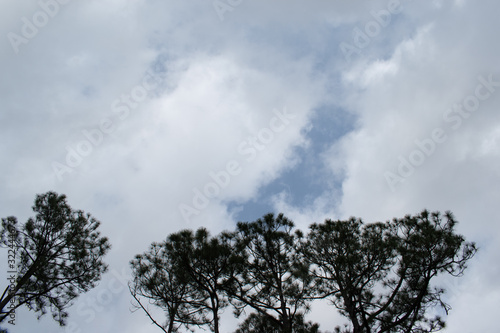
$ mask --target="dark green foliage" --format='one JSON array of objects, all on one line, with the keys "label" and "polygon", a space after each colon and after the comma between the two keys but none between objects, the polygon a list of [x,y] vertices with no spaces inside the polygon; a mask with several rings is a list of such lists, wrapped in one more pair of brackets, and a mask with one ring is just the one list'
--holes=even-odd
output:
[{"label": "dark green foliage", "polygon": [[[193,283],[189,283],[189,276],[181,269],[176,265],[177,263],[168,253],[164,244],[153,243],[149,251],[142,255],[137,255],[135,259],[131,262],[133,273],[133,281],[129,284],[130,291],[137,303],[137,307],[143,309],[154,323],[164,331],[169,333],[178,331],[181,326],[188,328],[193,325],[197,326],[206,324],[210,321],[204,315],[203,307],[194,301],[199,298],[199,293],[196,287]],[[154,320],[147,307],[141,302],[141,298],[145,298],[152,304],[163,309],[167,315],[167,322],[162,326]]]},{"label": "dark green foliage", "polygon": [[141,305],[137,296],[141,296],[151,299],[155,305],[167,310],[167,324],[163,326],[158,325],[167,332],[175,332],[175,323],[188,327],[193,325],[197,326],[208,325],[215,332],[219,332],[219,318],[221,310],[228,305],[228,300],[223,291],[232,281],[234,268],[238,261],[229,243],[229,238],[223,234],[217,237],[211,237],[206,229],[200,228],[194,234],[191,230],[186,230],[170,235],[164,243],[157,245],[153,245],[149,253],[139,256],[131,262],[134,273],[134,280],[131,290],[133,295],[151,319],[153,319],[148,310]]},{"label": "dark green foliage", "polygon": [[[257,313],[251,313],[235,332],[236,333],[283,333],[282,329],[278,321],[272,320],[269,316]],[[304,322],[304,317],[302,314],[298,314],[294,319],[292,326],[292,332],[297,333],[319,333],[319,325],[308,322]]]},{"label": "dark green foliage", "polygon": [[276,217],[272,214],[267,214],[263,218],[251,223],[238,223],[236,235],[236,248],[243,253],[245,260],[242,271],[237,275],[237,283],[236,288],[232,290],[231,295],[237,310],[237,315],[245,306],[249,306],[263,316],[257,318],[267,318],[266,322],[276,324],[282,333],[291,332],[297,317],[302,317],[304,312],[309,310],[309,297],[313,290],[311,286],[312,281],[308,273],[307,264],[302,261],[301,255],[297,250],[301,236],[300,232],[292,234],[293,223],[281,214]]},{"label": "dark green foliage", "polygon": [[322,283],[321,296],[329,298],[342,314],[349,318],[352,326],[342,332],[434,332],[444,327],[444,323],[440,317],[429,318],[426,313],[429,308],[440,305],[446,312],[450,307],[441,300],[444,289],[431,287],[430,280],[442,272],[457,276],[462,275],[466,263],[476,251],[474,243],[465,243],[463,237],[452,233],[456,222],[450,212],[445,214],[445,223],[441,214],[424,212],[418,215],[395,219],[391,222],[365,225],[359,220],[337,221],[328,220],[321,224],[313,224],[303,249],[306,256],[314,266],[313,275]]},{"label": "dark green foliage", "polygon": [[227,299],[223,291],[228,284],[230,284],[233,277],[233,267],[232,263],[236,261],[228,239],[224,234],[218,237],[211,237],[206,229],[200,227],[194,235],[191,231],[187,230],[174,234],[169,237],[170,255],[178,260],[179,266],[187,273],[199,292],[199,298],[197,301],[206,313],[210,313],[210,319],[211,329],[217,333],[219,332],[219,321],[220,311],[228,305]]},{"label": "dark green foliage", "polygon": [[25,304],[29,309],[39,312],[39,317],[43,315],[50,309],[53,317],[60,325],[64,326],[67,315],[65,310],[78,295],[93,288],[107,268],[102,259],[109,249],[110,245],[106,237],[101,237],[97,230],[100,224],[96,219],[80,210],[73,210],[66,202],[66,197],[53,192],[48,192],[45,194],[37,195],[33,209],[36,214],[34,218],[30,218],[24,225],[19,226],[15,217],[2,218],[1,243],[5,246],[11,246],[14,242],[17,249],[17,276],[15,288],[4,293],[0,301],[0,307],[2,314],[0,321],[8,317],[8,312],[2,311],[15,295],[16,301],[16,308]]}]

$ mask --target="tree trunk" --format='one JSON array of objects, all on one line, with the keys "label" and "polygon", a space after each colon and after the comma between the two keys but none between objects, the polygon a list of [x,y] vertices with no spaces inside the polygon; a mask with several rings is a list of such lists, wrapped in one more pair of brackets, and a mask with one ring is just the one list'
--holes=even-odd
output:
[{"label": "tree trunk", "polygon": [[212,307],[214,324],[214,333],[219,333],[219,319],[218,312],[219,306],[218,302],[217,295],[212,295],[211,298]]}]

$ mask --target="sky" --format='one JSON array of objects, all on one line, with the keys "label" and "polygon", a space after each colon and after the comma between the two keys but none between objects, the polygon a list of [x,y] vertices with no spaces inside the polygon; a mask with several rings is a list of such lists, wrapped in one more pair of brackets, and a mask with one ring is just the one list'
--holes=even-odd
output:
[{"label": "sky", "polygon": [[[374,0],[370,1],[226,0],[209,1],[109,0],[55,0],[23,1],[5,0],[0,3],[0,156],[0,217],[16,215],[21,223],[34,214],[31,209],[36,194],[54,191],[66,195],[71,207],[93,214],[101,223],[100,231],[113,245],[105,260],[110,267],[96,288],[78,298],[69,310],[68,326],[61,329],[49,314],[37,320],[35,313],[19,309],[15,326],[6,326],[12,332],[96,332],[153,333],[159,331],[141,311],[132,313],[127,283],[131,275],[129,261],[175,231],[207,227],[213,234],[234,228],[236,221],[253,221],[269,212],[282,212],[305,232],[311,223],[356,216],[369,224],[423,211],[452,211],[459,222],[456,230],[480,248],[461,279],[440,279],[452,309],[447,319],[447,333],[497,332],[500,299],[500,226],[496,209],[500,200],[500,46],[498,39],[500,2],[492,0]],[[345,322],[327,302],[318,302],[307,316],[325,331]],[[231,333],[238,323],[227,308],[220,330]],[[6,271],[6,253],[0,265]]]}]

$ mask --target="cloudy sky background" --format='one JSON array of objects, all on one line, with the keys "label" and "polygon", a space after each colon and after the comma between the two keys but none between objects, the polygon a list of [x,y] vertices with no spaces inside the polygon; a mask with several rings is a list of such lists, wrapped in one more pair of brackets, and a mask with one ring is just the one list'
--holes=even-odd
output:
[{"label": "cloudy sky background", "polygon": [[[130,275],[129,261],[152,244],[181,229],[205,226],[214,233],[233,228],[236,221],[252,221],[271,211],[284,213],[304,231],[311,222],[355,216],[371,223],[428,210],[451,210],[459,221],[458,231],[481,247],[463,279],[443,279],[453,309],[447,319],[449,333],[497,331],[497,312],[500,301],[499,227],[497,209],[500,198],[500,45],[498,41],[500,2],[492,0],[375,1],[233,1],[232,11],[217,12],[211,1],[104,0],[0,2],[0,65],[0,143],[0,216],[16,215],[22,222],[32,215],[31,208],[35,194],[53,190],[67,195],[71,207],[89,212],[102,222],[101,229],[114,246],[106,258],[110,268],[98,287],[78,299],[70,311],[69,327],[60,329],[49,315],[37,322],[35,313],[19,310],[12,332],[148,332],[159,332],[141,312],[130,313],[130,295],[125,285]],[[318,304],[308,316],[327,331],[344,322],[333,307]],[[227,308],[221,331],[232,332],[237,322]],[[218,194],[204,201],[197,193],[209,190]],[[393,11],[378,24],[375,13]],[[38,32],[25,26],[35,21]]]}]

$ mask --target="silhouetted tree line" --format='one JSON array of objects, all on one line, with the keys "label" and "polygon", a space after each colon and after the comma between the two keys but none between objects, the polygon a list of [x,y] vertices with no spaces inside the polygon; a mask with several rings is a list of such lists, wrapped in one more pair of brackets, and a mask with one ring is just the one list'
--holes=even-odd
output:
[{"label": "silhouetted tree line", "polygon": [[[212,236],[207,229],[184,230],[171,234],[162,242],[152,244],[148,251],[131,260],[132,276],[129,286],[136,309],[142,309],[155,325],[164,332],[176,332],[184,328],[207,327],[213,332],[220,332],[220,315],[226,308],[231,307],[237,317],[246,316],[235,333],[318,333],[320,325],[305,320],[313,300],[326,299],[348,320],[348,324],[334,328],[337,333],[413,332],[418,333],[439,331],[445,324],[443,319],[429,314],[431,308],[442,308],[446,314],[451,307],[442,300],[444,289],[432,286],[431,279],[441,274],[462,275],[468,261],[477,251],[475,244],[454,233],[456,222],[452,213],[425,212],[382,223],[364,224],[360,219],[338,220],[312,224],[307,234],[295,229],[293,223],[283,215],[268,214],[253,222],[239,222],[234,231],[228,231]],[[109,239],[100,236],[98,229],[100,222],[89,214],[70,208],[64,195],[49,192],[36,196],[33,208],[36,215],[20,226],[14,216],[1,219],[0,244],[9,249],[9,269],[13,271],[0,299],[0,323],[12,321],[17,308],[24,305],[41,316],[50,311],[57,322],[64,327],[68,315],[66,309],[78,295],[93,288],[108,268],[102,259],[110,248]],[[148,305],[153,305],[162,310],[166,318],[156,319]]]},{"label": "silhouetted tree line", "polygon": [[[463,236],[453,233],[456,222],[451,213],[441,214],[424,211],[416,216],[409,216],[384,223],[365,224],[359,219],[352,218],[346,221],[327,220],[321,224],[312,224],[306,237],[300,230],[294,230],[294,224],[282,214],[268,214],[254,222],[238,222],[235,232],[225,232],[212,237],[204,227],[195,231],[185,230],[169,235],[164,242],[152,244],[150,250],[132,260],[133,275],[130,290],[138,308],[143,310],[163,332],[176,332],[181,328],[208,326],[212,332],[220,332],[220,313],[230,305],[238,318],[247,307],[251,312],[235,333],[310,333],[319,332],[319,325],[304,320],[314,299],[328,299],[351,324],[334,328],[338,333],[403,332],[436,332],[446,325],[441,317],[428,315],[429,308],[440,307],[446,312],[451,308],[441,299],[444,289],[431,286],[431,279],[444,272],[458,277],[463,274],[467,261],[477,252],[474,243],[466,243]],[[167,322],[155,320],[146,304],[152,304],[164,310]]]}]

